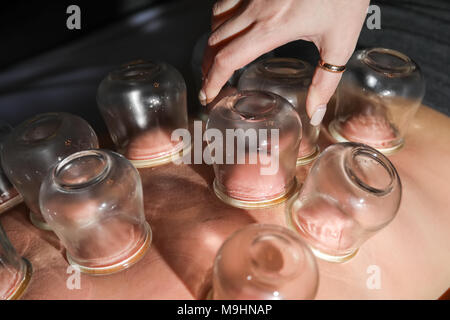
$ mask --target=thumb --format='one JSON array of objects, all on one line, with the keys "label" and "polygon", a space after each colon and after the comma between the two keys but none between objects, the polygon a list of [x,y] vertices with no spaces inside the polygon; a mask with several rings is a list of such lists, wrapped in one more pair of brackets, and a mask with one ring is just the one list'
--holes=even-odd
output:
[{"label": "thumb", "polygon": [[[315,71],[310,88],[309,86],[306,102],[306,111],[311,120],[310,121],[311,125],[316,126],[321,124],[327,108],[327,104],[334,93],[342,76],[342,73],[336,73],[325,70],[318,66]],[[336,63],[332,60],[328,60],[323,56],[323,61],[337,65],[345,65],[343,61]]]}]

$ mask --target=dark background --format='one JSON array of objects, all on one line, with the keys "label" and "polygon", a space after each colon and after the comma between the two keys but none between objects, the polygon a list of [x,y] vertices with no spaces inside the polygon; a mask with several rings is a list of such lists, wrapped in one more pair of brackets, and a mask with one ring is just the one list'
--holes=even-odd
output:
[{"label": "dark background", "polygon": [[[24,59],[30,58],[41,53],[59,46],[62,46],[107,26],[116,21],[122,19],[139,11],[176,1],[168,0],[111,0],[107,1],[89,0],[82,1],[72,0],[42,1],[19,0],[13,1],[5,0],[0,3],[0,33],[4,48],[0,54],[0,69],[5,68]],[[70,30],[66,28],[66,21],[69,14],[65,14],[67,7],[73,4],[78,5],[81,10],[81,30]]]},{"label": "dark background", "polygon": [[[198,107],[191,65],[192,50],[197,39],[209,29],[210,14],[213,0],[174,0],[46,1],[2,0],[0,7],[0,119],[15,125],[33,114],[46,111],[67,111],[79,114],[98,126],[103,126],[95,101],[96,87],[107,72],[119,64],[139,58],[163,60],[177,67],[186,79],[189,92],[189,107],[191,111]],[[421,66],[428,84],[424,103],[450,116],[450,0],[386,0],[371,2],[381,7],[381,30],[369,30],[364,25],[357,48],[379,46],[395,49],[406,53]],[[286,45],[276,50],[276,55],[298,57],[315,64],[318,57],[317,50],[311,43],[295,42]],[[81,7],[81,30],[67,30],[66,25],[66,9],[71,3]]]}]

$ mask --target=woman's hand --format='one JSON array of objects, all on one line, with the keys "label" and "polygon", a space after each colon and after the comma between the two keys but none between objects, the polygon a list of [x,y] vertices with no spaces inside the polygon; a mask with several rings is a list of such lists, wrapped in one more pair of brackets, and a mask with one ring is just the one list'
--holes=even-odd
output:
[{"label": "woman's hand", "polygon": [[[335,65],[345,65],[353,52],[369,5],[369,0],[220,0],[213,6],[212,31],[205,54],[202,68],[204,80],[202,89],[199,94],[200,102],[205,105],[213,100],[234,71],[246,65],[261,55],[289,42],[301,39],[313,42],[317,47],[323,61]],[[329,72],[317,67],[307,96],[306,109],[311,119],[311,124],[316,125],[320,124],[326,111],[326,105],[333,94],[341,78],[341,74]]]}]

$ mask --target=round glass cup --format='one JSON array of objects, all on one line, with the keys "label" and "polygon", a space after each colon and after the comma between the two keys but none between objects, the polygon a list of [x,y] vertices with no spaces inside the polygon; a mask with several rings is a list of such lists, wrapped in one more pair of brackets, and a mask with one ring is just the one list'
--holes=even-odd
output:
[{"label": "round glass cup", "polygon": [[98,140],[94,131],[86,121],[79,117],[68,113],[44,113],[33,117],[25,121],[15,128],[4,141],[1,158],[4,171],[10,181],[23,198],[30,211],[30,220],[36,227],[46,230],[50,230],[39,209],[39,190],[43,179],[53,166],[65,157],[81,150],[98,148]]},{"label": "round glass cup", "polygon": [[280,95],[291,103],[299,114],[302,124],[302,138],[297,159],[297,165],[305,165],[316,159],[319,154],[318,140],[320,131],[320,126],[312,126],[306,111],[306,98],[308,89],[311,82],[314,70],[307,62],[292,58],[267,58],[253,64],[243,72],[239,80],[238,87],[239,90],[258,90],[271,92]]},{"label": "round glass cup", "polygon": [[337,102],[334,120],[330,122],[329,129],[331,135],[339,142],[352,141],[367,144],[386,154],[391,154],[399,150],[404,145],[404,138],[408,128],[421,104],[425,91],[425,82],[420,68],[412,59],[400,52],[394,50],[382,48],[373,48],[355,52],[349,61],[337,92]]},{"label": "round glass cup", "polygon": [[242,91],[222,99],[211,111],[206,126],[206,135],[209,153],[213,156],[211,160],[215,171],[214,191],[221,200],[233,206],[243,208],[260,208],[276,205],[284,201],[293,194],[297,186],[295,175],[296,162],[301,136],[301,124],[299,116],[288,101],[273,93],[257,91]]},{"label": "round glass cup", "polygon": [[172,132],[177,129],[188,129],[188,122],[186,92],[186,87],[183,77],[175,68],[166,63],[138,60],[126,64],[108,74],[100,83],[97,93],[97,103],[110,134],[118,152],[122,154],[130,160],[132,164],[139,168],[156,166],[168,163],[180,157],[190,149],[190,142],[172,140]]},{"label": "round glass cup", "polygon": [[[8,210],[18,204],[22,202],[22,197],[10,182],[7,177],[3,170],[1,162],[1,156],[0,159],[0,214]],[[0,121],[0,153],[3,147],[3,142],[12,129],[6,122]]]},{"label": "round glass cup", "polygon": [[47,176],[42,184],[40,196],[41,210],[46,220],[66,248],[68,261],[73,265],[77,266],[83,272],[95,275],[110,274],[126,269],[142,258],[151,244],[152,236],[151,230],[144,217],[143,194],[141,180],[136,168],[124,157],[116,153],[104,150],[87,150],[70,155],[60,162]]},{"label": "round glass cup", "polygon": [[26,259],[19,256],[9,240],[3,228],[0,223],[0,300],[15,300],[21,297],[27,288],[32,276],[32,267],[30,262]]},{"label": "round glass cup", "polygon": [[233,234],[223,243],[216,256],[213,271],[213,283],[209,298],[216,300],[288,300],[313,299],[317,291],[319,278],[317,266],[314,256],[310,250],[296,234],[289,229],[274,225],[252,224],[241,229]]},{"label": "round glass cup", "polygon": [[290,227],[300,234],[318,258],[333,262],[344,262],[355,256],[359,248],[365,241],[387,225],[393,220],[400,206],[402,190],[400,179],[396,170],[388,158],[378,151],[366,145],[355,143],[338,143],[325,149],[313,165],[309,174],[298,196],[293,198],[286,206],[287,222]]}]

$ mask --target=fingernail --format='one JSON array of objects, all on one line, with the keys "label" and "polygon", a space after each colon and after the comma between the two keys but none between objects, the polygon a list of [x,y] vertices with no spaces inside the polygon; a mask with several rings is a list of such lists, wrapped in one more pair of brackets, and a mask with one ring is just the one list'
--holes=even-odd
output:
[{"label": "fingernail", "polygon": [[205,106],[206,104],[206,96],[204,91],[202,90],[204,89],[200,90],[198,97],[199,100],[202,105]]},{"label": "fingernail", "polygon": [[316,109],[311,118],[310,123],[312,126],[316,126],[320,125],[324,117],[326,110],[326,106],[325,104],[323,105],[319,105]]}]

